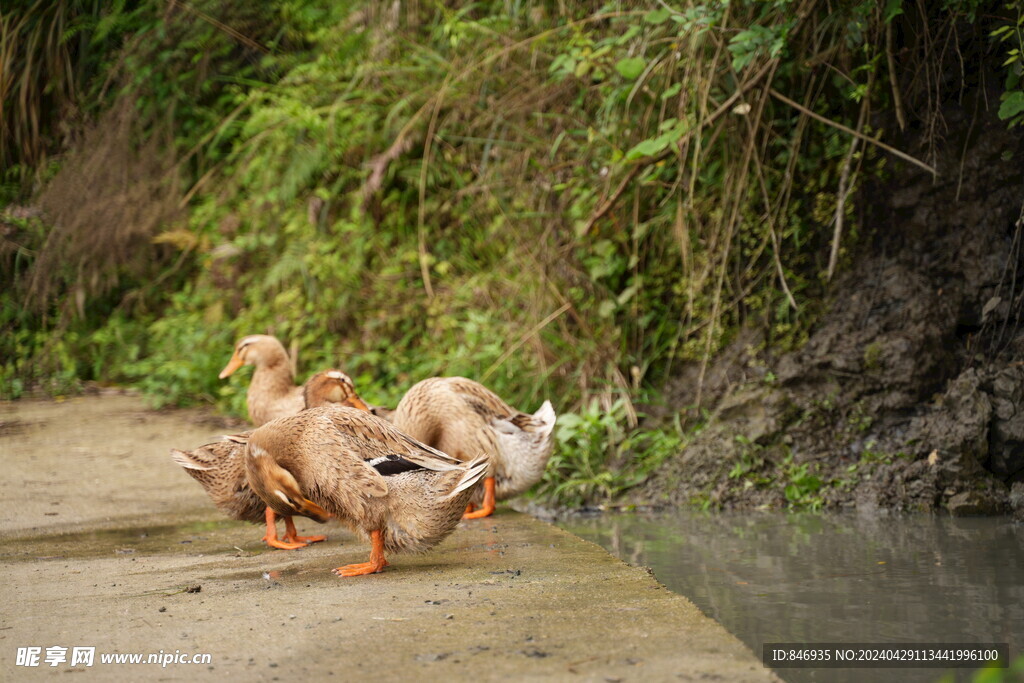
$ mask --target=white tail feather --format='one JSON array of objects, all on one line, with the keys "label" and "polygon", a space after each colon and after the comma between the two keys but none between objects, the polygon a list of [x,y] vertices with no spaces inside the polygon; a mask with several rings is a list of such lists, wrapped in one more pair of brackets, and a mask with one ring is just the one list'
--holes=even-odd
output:
[{"label": "white tail feather", "polygon": [[545,400],[541,407],[534,413],[534,417],[542,421],[547,427],[553,427],[556,420],[556,415],[552,405],[549,400]]},{"label": "white tail feather", "polygon": [[175,449],[171,449],[171,458],[178,464],[184,468],[194,470],[207,471],[213,468],[201,464],[192,459],[188,453]]},{"label": "white tail feather", "polygon": [[481,455],[468,463],[466,472],[452,491],[444,498],[451,498],[463,491],[479,482],[484,477],[488,470],[489,460],[486,455]]}]

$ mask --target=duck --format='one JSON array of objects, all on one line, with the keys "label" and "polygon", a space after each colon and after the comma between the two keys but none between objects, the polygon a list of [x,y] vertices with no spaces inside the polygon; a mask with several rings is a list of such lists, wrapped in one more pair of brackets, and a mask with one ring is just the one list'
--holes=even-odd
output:
[{"label": "duck", "polygon": [[552,450],[552,432],[557,417],[550,401],[545,400],[537,412],[531,415],[511,407],[496,394],[481,383],[464,377],[436,377],[420,381],[407,392],[389,417],[397,428],[415,438],[462,461],[467,460],[482,452],[490,456],[491,468],[482,488],[471,501],[465,512],[465,519],[478,519],[493,515],[497,501],[508,499],[523,493],[540,480]]},{"label": "duck", "polygon": [[488,471],[488,456],[481,454],[465,463],[400,432],[394,425],[365,411],[323,400],[331,392],[352,393],[351,380],[340,379],[338,370],[315,375],[306,384],[307,409],[298,415],[276,419],[254,430],[246,440],[245,470],[251,489],[280,516],[301,515],[322,523],[335,518],[369,540],[371,547],[368,561],[336,567],[333,573],[344,578],[379,573],[389,566],[386,555],[399,552],[423,552],[437,545],[455,529],[476,486]]},{"label": "duck", "polygon": [[291,361],[282,343],[274,336],[257,334],[244,337],[237,342],[230,360],[220,373],[219,378],[224,380],[244,365],[254,365],[255,369],[247,393],[247,405],[250,421],[257,427],[277,418],[296,414],[304,408],[303,386],[296,386]]},{"label": "duck", "polygon": [[171,449],[171,458],[202,486],[217,508],[231,519],[266,525],[266,533],[262,539],[269,547],[287,550],[304,548],[311,543],[326,540],[326,536],[300,536],[290,516],[285,518],[286,532],[281,540],[277,536],[276,515],[250,488],[245,478],[244,455],[248,433],[226,436],[222,441],[205,444],[191,451]]},{"label": "duck", "polygon": [[[266,524],[266,532],[262,540],[270,547],[287,550],[301,549],[312,543],[326,541],[326,536],[300,536],[290,515],[284,518],[286,530],[281,540],[277,537],[276,514],[249,487],[246,477],[244,463],[245,447],[251,432],[227,436],[223,440],[203,445],[192,451],[171,449],[172,460],[185,469],[187,473],[201,485],[219,510],[234,520]],[[325,393],[321,400],[342,403],[358,410],[369,411],[368,406],[355,394],[354,387],[350,391],[336,387]],[[339,372],[339,376],[351,386],[351,379]]]}]

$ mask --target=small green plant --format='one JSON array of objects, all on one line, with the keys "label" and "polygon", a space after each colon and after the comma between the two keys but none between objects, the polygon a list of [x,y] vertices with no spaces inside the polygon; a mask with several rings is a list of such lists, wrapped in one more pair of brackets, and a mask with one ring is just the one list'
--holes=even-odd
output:
[{"label": "small green plant", "polygon": [[845,468],[845,475],[831,480],[827,484],[840,491],[848,491],[858,484],[860,480],[860,476],[858,473],[861,465],[857,463],[853,463]]},{"label": "small green plant", "polygon": [[865,464],[871,464],[875,463],[890,464],[892,460],[890,455],[884,452],[873,450],[870,443],[861,453],[860,459],[860,463]]},{"label": "small green plant", "polygon": [[812,472],[812,464],[808,463],[795,464],[791,454],[784,459],[782,466],[785,484],[784,491],[785,497],[791,509],[800,510],[817,511],[821,509],[823,502],[820,492],[824,484],[823,480]]},{"label": "small green plant", "polygon": [[849,426],[857,433],[864,433],[868,431],[874,423],[874,418],[867,412],[863,402],[857,402],[852,408],[847,420]]},{"label": "small green plant", "polygon": [[865,347],[863,356],[864,360],[864,368],[867,370],[874,370],[879,369],[882,350],[882,345],[878,342],[873,342]]},{"label": "small green plant", "polygon": [[707,512],[716,508],[711,496],[708,492],[701,492],[692,496],[689,501],[690,506],[702,512]]},{"label": "small green plant", "polygon": [[992,31],[990,36],[1000,42],[1006,44],[1007,57],[1003,64],[1006,74],[998,115],[1001,119],[1007,121],[1008,126],[1013,127],[1024,123],[1024,12],[1018,2],[1012,2],[1005,5],[1006,10],[1017,12],[1015,21],[1009,21]]},{"label": "small green plant", "polygon": [[873,441],[868,441],[861,452],[859,461],[861,465],[879,463],[888,465],[892,463],[895,458],[907,457],[901,452],[895,454],[875,449],[877,444]]},{"label": "small green plant", "polygon": [[683,443],[676,430],[627,430],[625,401],[618,399],[605,411],[595,398],[580,413],[566,413],[559,416],[555,431],[554,451],[538,491],[540,495],[570,506],[578,506],[588,502],[608,501],[644,481],[653,469],[680,450]]},{"label": "small green plant", "polygon": [[745,485],[749,486],[766,483],[764,477],[757,474],[763,467],[765,463],[762,446],[751,441],[743,435],[736,435],[735,440],[739,446],[736,461],[728,475],[729,479],[740,480],[745,480]]}]

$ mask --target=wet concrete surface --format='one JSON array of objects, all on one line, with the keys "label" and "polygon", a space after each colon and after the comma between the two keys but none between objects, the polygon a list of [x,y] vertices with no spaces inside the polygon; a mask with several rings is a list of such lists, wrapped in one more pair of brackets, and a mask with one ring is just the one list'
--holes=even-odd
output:
[{"label": "wet concrete surface", "polygon": [[[223,519],[196,483],[169,460],[170,447],[192,448],[236,429],[198,411],[146,411],[136,396],[101,396],[63,402],[26,401],[0,404],[0,484],[5,492],[0,529],[0,563],[7,583],[0,602],[0,678],[79,672],[103,680],[223,678],[269,680],[372,677],[381,680],[569,680],[592,681],[669,680],[774,680],[745,646],[682,597],[667,590],[642,569],[628,566],[596,546],[528,516],[503,509],[490,519],[464,524],[437,549],[421,556],[395,555],[384,574],[342,580],[329,572],[335,566],[364,561],[369,548],[340,527],[327,525],[328,540],[300,551],[268,550],[257,527]],[[97,648],[94,666],[17,666],[17,648],[54,646]],[[103,664],[102,653],[154,653],[211,654],[210,664]],[[320,533],[325,529],[302,519],[299,531]]]}]

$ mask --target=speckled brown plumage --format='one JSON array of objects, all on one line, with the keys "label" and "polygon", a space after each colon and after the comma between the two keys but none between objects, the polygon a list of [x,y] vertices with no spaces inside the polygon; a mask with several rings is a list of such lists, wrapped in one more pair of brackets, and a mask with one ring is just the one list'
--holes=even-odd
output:
[{"label": "speckled brown plumage", "polygon": [[247,393],[247,404],[250,420],[256,427],[277,418],[296,414],[304,408],[303,387],[296,386],[290,359],[284,347],[277,338],[267,335],[249,335],[237,343],[231,359],[220,375],[222,380],[243,365],[254,365],[255,369]]},{"label": "speckled brown plumage", "polygon": [[[402,399],[391,418],[396,427],[414,437],[461,460],[467,460],[484,453],[491,457],[491,474],[495,480],[495,496],[499,500],[515,497],[540,480],[551,452],[551,434],[555,420],[554,410],[547,400],[534,416],[512,408],[493,392],[478,382],[461,377],[424,379],[412,387]],[[482,492],[478,489],[473,501],[477,505],[481,503]]]},{"label": "speckled brown plumage", "polygon": [[346,407],[328,406],[308,409],[299,415],[278,419],[257,429],[250,435],[245,463],[250,486],[277,514],[305,515],[322,522],[331,515],[368,537],[378,533],[385,551],[423,551],[437,544],[455,528],[475,485],[486,471],[486,460],[482,458],[467,464],[414,440],[387,422],[365,412]]},{"label": "speckled brown plumage", "polygon": [[244,434],[242,439],[231,439],[207,444],[189,452],[172,449],[171,454],[175,462],[185,468],[186,472],[202,486],[218,509],[232,519],[263,524],[266,505],[250,488],[245,478],[244,457],[245,451]]}]

